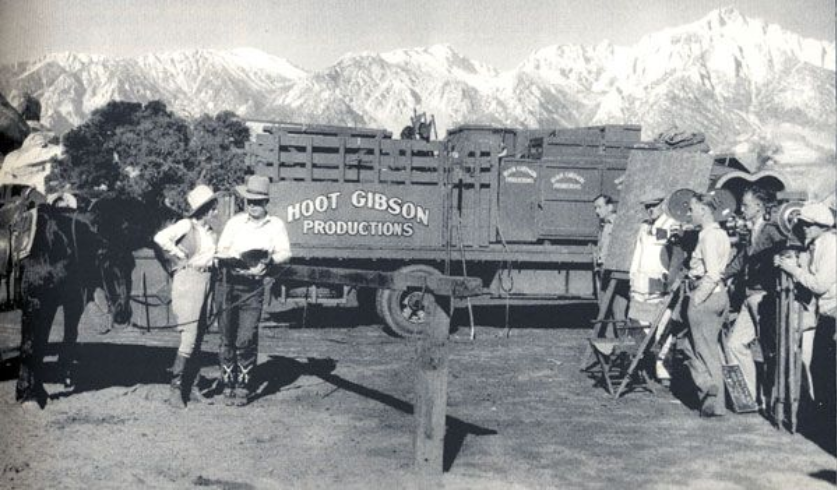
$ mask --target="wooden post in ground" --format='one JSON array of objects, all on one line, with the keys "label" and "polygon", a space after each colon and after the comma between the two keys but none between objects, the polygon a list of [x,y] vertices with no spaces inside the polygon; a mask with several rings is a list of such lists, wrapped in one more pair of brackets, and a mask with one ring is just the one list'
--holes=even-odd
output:
[{"label": "wooden post in ground", "polygon": [[432,319],[428,329],[417,343],[416,360],[416,394],[414,414],[416,424],[414,438],[414,466],[417,488],[422,489],[440,488],[442,478],[447,397],[449,316],[445,310],[437,304],[432,294],[426,293],[424,302],[428,313],[432,312]]}]

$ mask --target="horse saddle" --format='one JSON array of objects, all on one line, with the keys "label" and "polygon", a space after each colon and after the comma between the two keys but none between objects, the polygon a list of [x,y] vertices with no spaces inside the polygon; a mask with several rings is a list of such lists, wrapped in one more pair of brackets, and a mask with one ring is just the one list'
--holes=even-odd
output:
[{"label": "horse saddle", "polygon": [[17,206],[4,206],[0,211],[0,260],[0,277],[5,277],[11,272],[13,265],[29,256],[32,250],[37,223],[37,209],[23,210]]},{"label": "horse saddle", "polygon": [[13,261],[19,261],[29,256],[32,250],[37,226],[37,209],[31,209],[22,213],[14,223],[11,232],[11,248]]}]

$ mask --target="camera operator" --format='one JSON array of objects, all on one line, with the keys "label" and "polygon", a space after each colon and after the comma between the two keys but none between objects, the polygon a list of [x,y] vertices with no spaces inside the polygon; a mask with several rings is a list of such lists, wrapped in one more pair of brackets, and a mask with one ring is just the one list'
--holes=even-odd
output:
[{"label": "camera operator", "polygon": [[[832,385],[824,380],[833,380],[828,374],[834,374],[834,365],[824,369],[812,369],[812,363],[816,364],[814,357],[814,350],[833,346],[832,342],[835,326],[835,310],[837,310],[837,235],[834,228],[835,224],[834,215],[826,205],[820,203],[806,205],[801,209],[796,225],[801,228],[809,260],[802,260],[803,265],[799,265],[797,258],[790,256],[776,256],[774,260],[775,265],[790,275],[796,283],[804,287],[813,294],[815,302],[813,310],[817,313],[815,327],[804,329],[802,333],[802,361],[805,367],[811,395],[816,397],[819,404],[830,405],[824,399],[823,393],[831,391]],[[825,362],[830,363],[833,358],[833,354],[821,357]],[[815,345],[815,338],[821,339],[822,345]],[[812,379],[812,371],[817,373],[819,379]]]},{"label": "camera operator", "polygon": [[688,360],[686,364],[692,376],[701,405],[700,414],[704,417],[722,416],[726,412],[722,371],[720,335],[729,303],[726,287],[723,280],[725,270],[731,256],[731,245],[729,237],[716,221],[713,213],[722,206],[713,193],[695,195],[689,202],[689,211],[693,224],[700,228],[697,244],[689,262],[689,296],[687,300],[687,316],[689,324],[689,343],[684,350]]},{"label": "camera operator", "polygon": [[785,242],[785,238],[776,224],[768,221],[768,212],[775,202],[773,193],[754,184],[743,192],[741,210],[747,232],[736,255],[726,270],[726,277],[740,277],[739,286],[744,288],[744,300],[735,322],[727,338],[731,355],[740,367],[749,391],[759,403],[763,404],[764,400],[758,398],[757,367],[752,350],[765,347],[760,343],[760,333],[772,331],[769,322],[775,318],[775,298],[776,270],[773,266],[773,256],[781,250]]}]

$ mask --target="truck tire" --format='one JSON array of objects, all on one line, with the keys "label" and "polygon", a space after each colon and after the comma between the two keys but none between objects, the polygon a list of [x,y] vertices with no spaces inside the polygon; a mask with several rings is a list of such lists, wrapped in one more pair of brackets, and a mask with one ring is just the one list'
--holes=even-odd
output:
[{"label": "truck tire", "polygon": [[[387,333],[400,337],[419,337],[424,329],[428,326],[433,316],[432,312],[426,311],[423,307],[421,296],[423,292],[415,287],[405,291],[399,291],[384,289],[377,290],[376,297],[376,311],[384,323]],[[397,272],[419,274],[428,276],[435,275],[441,275],[440,271],[430,266],[421,264],[415,264],[400,268]],[[425,294],[431,294],[428,290]]]}]

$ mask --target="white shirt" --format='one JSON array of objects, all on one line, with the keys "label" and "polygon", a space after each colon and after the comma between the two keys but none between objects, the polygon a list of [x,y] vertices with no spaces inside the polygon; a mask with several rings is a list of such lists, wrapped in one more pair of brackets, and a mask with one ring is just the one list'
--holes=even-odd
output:
[{"label": "white shirt", "polygon": [[[154,241],[169,255],[179,258],[185,258],[187,265],[200,269],[209,268],[212,264],[216,249],[214,233],[206,224],[187,218],[180,220],[158,232],[154,237]],[[187,256],[187,251],[178,246],[178,242],[193,230],[195,234],[197,248],[191,256]]]},{"label": "white shirt", "polygon": [[833,229],[820,235],[809,245],[810,261],[807,267],[802,267],[797,278],[799,282],[817,296],[818,310],[821,313],[833,312],[837,305],[837,234]]},{"label": "white shirt", "polygon": [[[660,281],[665,282],[670,266],[670,257],[666,247],[668,240],[668,232],[676,223],[674,219],[663,213],[653,223],[645,222],[641,225],[637,237],[631,264],[629,271],[630,275],[630,285],[632,296],[640,300],[661,296],[663,292],[659,286]],[[659,239],[657,235],[658,230],[665,231]],[[651,286],[656,283],[658,287]]]},{"label": "white shirt", "polygon": [[690,265],[689,276],[693,278],[706,278],[715,283],[722,283],[726,267],[731,258],[731,243],[728,235],[718,224],[713,222],[700,231],[696,248],[692,254]]},{"label": "white shirt", "polygon": [[289,239],[284,222],[279,218],[269,215],[262,219],[256,221],[246,213],[239,213],[231,218],[225,226],[218,243],[217,250],[218,256],[240,258],[244,252],[255,250],[265,250],[273,263],[281,263],[287,261],[291,256]]},{"label": "white shirt", "polygon": [[611,214],[602,219],[600,223],[599,235],[597,245],[596,265],[602,265],[605,261],[609,250],[614,219],[615,215]]}]

